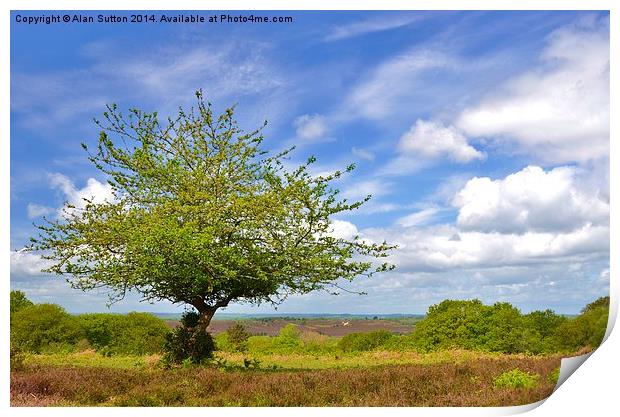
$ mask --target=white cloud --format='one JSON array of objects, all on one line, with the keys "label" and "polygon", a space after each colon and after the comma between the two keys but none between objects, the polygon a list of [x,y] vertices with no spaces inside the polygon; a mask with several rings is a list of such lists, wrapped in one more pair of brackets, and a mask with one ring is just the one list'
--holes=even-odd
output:
[{"label": "white cloud", "polygon": [[504,267],[545,264],[561,262],[572,262],[603,258],[609,251],[609,228],[605,226],[594,226],[588,225],[568,233],[542,233],[530,232],[523,234],[512,234],[473,232],[465,232],[453,226],[442,225],[422,228],[393,229],[366,229],[361,231],[360,236],[380,241],[384,239],[399,246],[389,260],[397,265],[398,269],[403,272],[412,272],[448,270],[455,271],[494,267]]},{"label": "white cloud", "polygon": [[328,233],[331,237],[339,239],[345,239],[349,240],[359,234],[357,227],[352,223],[347,221],[339,220],[333,220],[330,225]]},{"label": "white cloud", "polygon": [[10,254],[11,280],[22,277],[33,276],[39,276],[43,274],[40,270],[47,268],[53,264],[48,260],[43,259],[40,255],[23,250],[11,251]]},{"label": "white cloud", "polygon": [[365,149],[353,147],[351,150],[352,154],[364,160],[370,161],[374,161],[375,157],[375,155],[371,152]]},{"label": "white cloud", "polygon": [[420,226],[425,224],[429,222],[437,213],[439,209],[431,207],[432,208],[426,208],[398,219],[397,224],[401,226],[406,228],[416,226]]},{"label": "white cloud", "polygon": [[76,208],[74,209],[68,208],[64,206],[58,209],[58,216],[61,217],[67,213],[71,213],[76,209],[83,209],[88,203],[84,200],[88,200],[95,204],[99,204],[107,202],[112,202],[116,199],[111,185],[107,183],[102,183],[92,177],[88,179],[85,187],[78,189],[72,181],[67,177],[58,173],[50,174],[50,183],[53,188],[60,189],[64,195],[68,204]]},{"label": "white cloud", "polygon": [[559,231],[569,231],[581,228],[587,225],[606,225],[609,221],[609,202],[599,198],[597,189],[580,189],[578,181],[578,171],[573,167],[560,167],[547,171],[535,166],[529,166],[503,179],[495,180],[485,177],[471,179],[455,196],[452,202],[453,206],[459,209],[457,224],[461,229],[485,232],[517,233]]},{"label": "white cloud", "polygon": [[296,133],[298,138],[306,140],[318,139],[324,136],[327,131],[327,126],[325,117],[318,114],[309,115],[308,113],[295,119],[294,123],[293,123],[296,128]]},{"label": "white cloud", "polygon": [[454,66],[454,60],[444,54],[428,49],[414,49],[383,63],[376,68],[360,83],[355,87],[345,99],[340,113],[342,118],[361,117],[376,120],[383,119],[395,111],[404,109],[411,105],[410,95],[419,87],[420,75],[428,71]]},{"label": "white cloud", "polygon": [[411,174],[418,172],[434,164],[430,159],[422,159],[409,155],[400,155],[387,162],[384,166],[377,170],[376,175],[381,176],[397,176]]},{"label": "white cloud", "polygon": [[365,197],[368,195],[375,197],[391,193],[392,187],[391,183],[376,179],[371,179],[369,180],[359,181],[350,185],[347,189],[342,192],[342,197],[349,199],[360,199]]},{"label": "white cloud", "polygon": [[378,18],[368,19],[334,27],[325,37],[323,41],[334,41],[381,31],[385,31],[402,27],[414,22],[422,19],[422,14],[412,15],[401,14],[401,12],[397,15],[383,16]]},{"label": "white cloud", "polygon": [[245,111],[251,98],[257,100],[250,112],[254,115],[251,123],[261,123],[272,109],[285,110],[282,96],[288,94],[282,87],[288,84],[267,57],[271,48],[268,44],[246,40],[242,42],[231,40],[216,44],[198,37],[190,43],[175,38],[154,48],[129,49],[121,50],[117,44],[111,42],[103,47],[94,44],[93,50],[98,52],[88,54],[92,64],[70,70],[44,73],[36,72],[15,73],[11,80],[11,88],[15,91],[11,109],[23,116],[22,125],[39,129],[42,125],[49,130],[50,120],[56,124],[72,122],[87,115],[86,121],[105,110],[105,103],[124,101],[138,101],[150,111],[154,107],[162,114],[175,114],[179,105],[193,102],[195,89],[202,88],[206,98],[222,105],[234,104],[238,100],[243,99],[243,106],[238,109],[239,114]]},{"label": "white cloud", "polygon": [[465,109],[458,118],[456,125],[471,136],[494,138],[499,142],[513,143],[519,151],[530,153],[547,162],[560,163],[576,161],[581,162],[609,156],[609,23],[597,21],[587,25],[564,28],[553,33],[546,48],[541,55],[539,67],[508,81],[492,95],[478,105]]},{"label": "white cloud", "polygon": [[485,159],[485,154],[477,150],[469,144],[466,137],[453,126],[445,126],[439,123],[431,121],[426,121],[418,119],[412,127],[400,139],[399,145],[399,150],[405,153],[419,155],[430,158],[439,158],[444,156],[456,162],[463,163],[469,162],[476,159],[481,160]]},{"label": "white cloud", "polygon": [[35,218],[47,215],[53,213],[56,209],[49,207],[31,203],[30,202],[27,206],[27,214],[30,219]]}]

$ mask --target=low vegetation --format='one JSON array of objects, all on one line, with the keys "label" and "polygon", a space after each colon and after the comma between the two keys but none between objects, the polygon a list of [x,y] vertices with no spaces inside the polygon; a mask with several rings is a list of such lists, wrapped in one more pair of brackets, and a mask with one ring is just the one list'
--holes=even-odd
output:
[{"label": "low vegetation", "polygon": [[[546,377],[559,366],[560,357],[518,357],[503,355],[496,358],[479,357],[454,363],[413,364],[335,369],[295,370],[273,370],[262,367],[232,368],[227,369],[199,366],[164,369],[157,367],[110,368],[33,365],[11,375],[12,406],[64,405],[115,406],[499,406],[531,403],[545,398],[551,394],[555,385]],[[541,375],[538,385],[528,389],[503,387],[494,387],[495,378],[519,366],[525,373]]]},{"label": "low vegetation", "polygon": [[515,369],[503,373],[493,381],[494,388],[533,388],[538,384],[539,376],[538,374],[531,374],[527,372],[522,371],[516,367]]},{"label": "low vegetation", "polygon": [[430,308],[427,316],[418,322],[412,334],[396,334],[383,330],[334,337],[307,330],[291,323],[281,328],[277,336],[251,335],[242,320],[207,341],[197,340],[192,332],[199,316],[194,313],[184,314],[181,326],[171,329],[160,319],[148,313],[71,315],[54,304],[33,304],[23,295],[11,293],[11,384],[13,405],[381,405],[495,405],[520,404],[539,400],[550,394],[557,381],[561,356],[589,351],[602,341],[607,322],[609,297],[602,298],[586,306],[578,316],[571,318],[558,315],[549,310],[524,314],[507,303],[485,305],[478,301],[445,301]]}]

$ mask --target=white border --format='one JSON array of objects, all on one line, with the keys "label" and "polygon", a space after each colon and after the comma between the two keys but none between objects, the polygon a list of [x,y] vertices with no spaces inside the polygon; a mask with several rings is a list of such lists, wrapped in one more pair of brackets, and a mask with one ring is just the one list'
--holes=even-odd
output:
[{"label": "white border", "polygon": [[[95,0],[87,2],[72,0],[47,1],[37,0],[4,0],[0,6],[4,12],[0,24],[0,38],[3,45],[1,74],[3,98],[0,102],[0,111],[2,135],[0,155],[2,216],[0,223],[2,263],[2,291],[4,299],[2,314],[5,321],[2,336],[2,395],[2,408],[9,408],[8,332],[10,272],[9,260],[10,192],[9,112],[10,108],[10,39],[9,10],[18,10],[202,10],[410,10],[611,10],[612,69],[611,108],[615,109],[619,93],[617,59],[618,55],[617,34],[620,23],[617,14],[620,9],[617,2],[606,0],[579,1],[575,0],[476,0],[472,1],[444,0],[427,1],[381,0],[338,1],[332,0],[299,1],[271,0],[256,1],[242,0],[214,0],[210,1],[184,0],[167,1],[161,0],[107,0]],[[620,338],[617,331],[611,333],[605,343],[547,400],[538,404],[522,407],[488,408],[390,408],[355,409],[354,413],[371,414],[442,416],[446,415],[485,416],[514,414],[532,410],[529,415],[536,416],[592,415],[601,416],[610,415],[618,410],[618,395],[616,382],[620,374],[619,357]],[[212,415],[235,416],[241,413],[269,416],[297,414],[302,416],[319,415],[340,415],[347,412],[347,408],[293,409],[276,408],[250,409],[203,409],[183,408],[174,410],[174,414],[189,415],[207,412]],[[44,412],[51,415],[108,415],[111,410],[103,408],[77,409],[58,408],[38,409],[13,408],[7,411],[13,415],[38,415]],[[611,314],[615,322],[618,309],[618,284],[612,272],[611,277],[612,309]],[[617,253],[616,206],[612,203],[611,254]],[[611,162],[611,198],[615,199],[614,188],[619,169]],[[172,409],[153,408],[145,412],[155,415],[168,416]],[[617,136],[618,120],[611,118],[611,138]],[[617,147],[613,139],[611,143],[611,161],[617,161]],[[610,269],[615,272],[616,260],[612,255]],[[129,413],[134,410],[114,409],[114,413]]]}]

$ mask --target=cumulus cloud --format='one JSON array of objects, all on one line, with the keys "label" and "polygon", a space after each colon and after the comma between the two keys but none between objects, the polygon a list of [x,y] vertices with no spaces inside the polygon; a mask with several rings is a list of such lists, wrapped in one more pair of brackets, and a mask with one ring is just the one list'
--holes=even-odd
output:
[{"label": "cumulus cloud", "polygon": [[334,238],[341,239],[345,239],[349,240],[359,234],[357,227],[352,223],[347,221],[341,220],[332,220],[328,234]]},{"label": "cumulus cloud", "polygon": [[323,137],[327,132],[327,124],[324,116],[317,114],[310,115],[306,114],[295,119],[294,124],[296,128],[296,133],[298,138],[309,140],[317,139]]},{"label": "cumulus cloud", "polygon": [[418,119],[412,127],[401,138],[398,146],[400,151],[406,153],[415,154],[430,158],[435,158],[446,157],[456,162],[462,163],[466,163],[476,159],[481,160],[485,159],[485,154],[468,144],[467,138],[453,126],[445,126],[440,123],[432,121],[426,121]]},{"label": "cumulus cloud", "polygon": [[609,23],[597,21],[560,29],[551,35],[547,46],[541,55],[539,67],[508,81],[497,89],[496,93],[475,106],[463,110],[455,124],[469,135],[492,138],[515,145],[518,150],[532,154],[547,162],[560,163],[576,161],[581,162],[609,156]]},{"label": "cumulus cloud", "polygon": [[58,189],[63,193],[68,204],[76,208],[72,209],[63,206],[57,210],[59,217],[63,216],[67,213],[70,213],[77,209],[83,209],[86,205],[88,200],[95,204],[99,204],[107,202],[111,202],[115,200],[115,196],[111,185],[107,183],[102,183],[92,177],[88,179],[85,187],[78,189],[70,179],[64,175],[58,173],[50,174],[50,184],[53,188]]},{"label": "cumulus cloud", "polygon": [[563,233],[544,233],[530,232],[522,234],[505,234],[494,232],[489,233],[465,231],[449,225],[402,229],[400,228],[362,230],[361,236],[373,240],[385,240],[399,246],[390,259],[402,272],[456,271],[480,268],[534,265],[558,262],[598,259],[602,258],[609,251],[609,228],[605,226],[597,226],[587,225],[574,231]]},{"label": "cumulus cloud", "polygon": [[44,259],[39,255],[23,250],[11,251],[10,256],[11,278],[14,279],[22,277],[29,277],[42,275],[41,270],[51,266],[51,261]]},{"label": "cumulus cloud", "polygon": [[459,209],[457,224],[461,229],[484,232],[517,233],[538,232],[571,231],[589,225],[606,225],[609,221],[609,202],[599,197],[596,189],[579,189],[577,168],[571,167],[559,167],[548,171],[536,166],[529,166],[503,179],[493,180],[487,177],[470,179],[452,200],[453,206]]}]

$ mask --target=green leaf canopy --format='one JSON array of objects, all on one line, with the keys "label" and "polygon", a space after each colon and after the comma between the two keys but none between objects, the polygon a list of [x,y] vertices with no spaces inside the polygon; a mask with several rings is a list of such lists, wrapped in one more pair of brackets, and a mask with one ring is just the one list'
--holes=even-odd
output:
[{"label": "green leaf canopy", "polygon": [[343,172],[315,177],[308,170],[315,158],[293,170],[287,170],[285,163],[292,148],[272,156],[261,148],[262,128],[246,134],[235,122],[233,107],[216,117],[210,104],[197,92],[197,106],[187,112],[180,108],[176,118],[167,118],[163,124],[157,114],[133,109],[125,116],[112,104],[101,121],[95,121],[102,129],[95,152],[83,144],[91,162],[108,178],[115,197],[103,203],[85,200],[82,207],[67,206],[61,218],[45,220],[29,248],[43,253],[54,264],[46,271],[64,276],[76,288],[87,290],[102,287],[110,289],[112,302],[122,298],[128,290],[138,290],[147,301],[164,300],[193,305],[208,322],[216,310],[234,301],[278,303],[291,294],[338,287],[335,281],[393,269],[392,265],[374,260],[386,257],[393,246],[365,241],[357,236],[349,240],[331,234],[331,216],[358,208],[371,197],[353,203],[338,197],[338,190],[329,185]]}]

